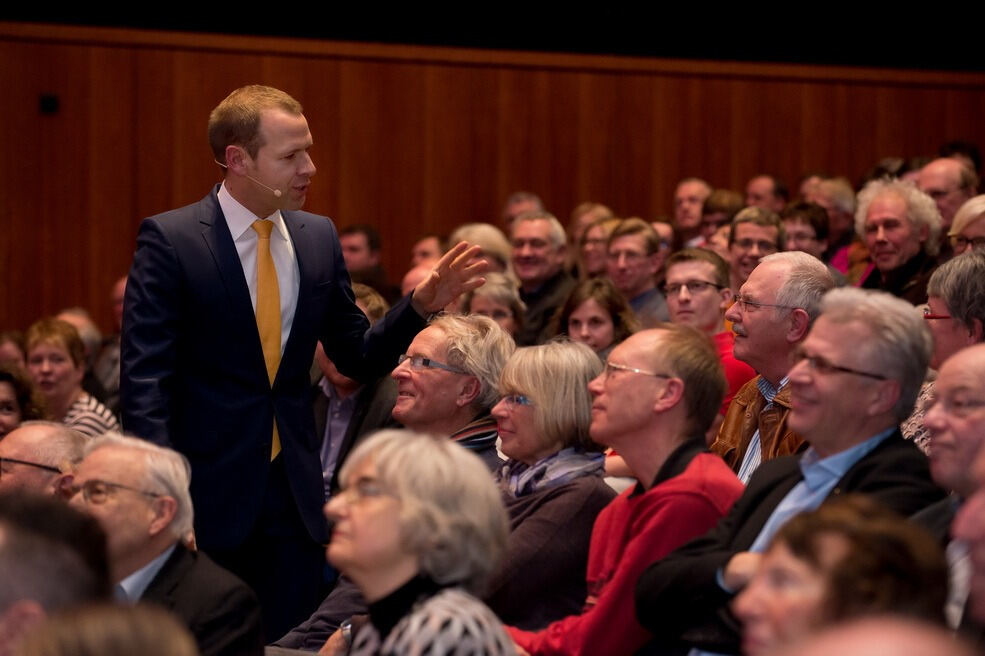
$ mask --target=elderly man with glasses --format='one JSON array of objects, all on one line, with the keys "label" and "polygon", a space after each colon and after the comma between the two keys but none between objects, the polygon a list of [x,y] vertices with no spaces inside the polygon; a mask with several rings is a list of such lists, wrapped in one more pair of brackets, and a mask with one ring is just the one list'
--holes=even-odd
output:
[{"label": "elderly man with glasses", "polygon": [[802,438],[786,424],[790,409],[790,391],[788,380],[792,353],[803,340],[817,315],[821,296],[835,285],[826,267],[819,259],[806,253],[794,251],[765,256],[749,276],[724,317],[731,321],[735,337],[733,351],[735,358],[748,364],[759,374],[737,392],[728,409],[712,449],[721,456],[745,484],[762,462],[796,452],[801,446]]},{"label": "elderly man with glasses", "polygon": [[[899,513],[909,515],[944,497],[944,492],[932,482],[926,458],[912,442],[903,439],[898,426],[911,412],[931,355],[931,338],[924,321],[910,304],[885,293],[843,288],[830,291],[822,301],[820,315],[802,344],[797,347],[787,375],[792,392],[788,425],[809,444],[805,452],[764,463],[749,480],[745,491],[730,513],[714,529],[650,567],[640,578],[636,592],[636,612],[642,624],[656,634],[661,645],[729,653],[739,652],[738,626],[729,603],[757,571],[763,552],[780,526],[793,515],[819,507],[826,499],[853,492],[866,494]],[[779,297],[771,303],[782,305]]]},{"label": "elderly man with glasses", "polygon": [[0,443],[0,492],[18,489],[45,494],[62,494],[71,483],[73,469],[82,459],[85,437],[79,432],[60,423],[43,421],[23,422],[18,428],[8,433]]},{"label": "elderly man with glasses", "polygon": [[148,602],[164,607],[183,621],[194,636],[202,654],[262,654],[263,646],[259,607],[255,595],[243,582],[211,561],[205,554],[189,550],[184,543],[192,533],[193,511],[189,490],[190,467],[186,459],[175,451],[134,438],[107,433],[87,444],[84,457],[77,469],[71,495],[73,504],[95,517],[106,532],[111,577],[117,599],[127,603]]}]

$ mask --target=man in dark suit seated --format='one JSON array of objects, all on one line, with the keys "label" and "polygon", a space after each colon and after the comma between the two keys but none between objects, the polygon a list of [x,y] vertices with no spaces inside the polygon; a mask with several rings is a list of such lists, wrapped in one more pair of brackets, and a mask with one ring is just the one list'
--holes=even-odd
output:
[{"label": "man in dark suit seated", "polygon": [[175,451],[132,438],[109,434],[96,439],[86,446],[86,455],[77,470],[73,503],[96,517],[106,532],[111,577],[117,599],[130,603],[147,602],[163,606],[183,621],[194,636],[202,654],[261,654],[263,645],[259,608],[255,595],[244,583],[199,552],[189,550],[183,543],[191,538],[193,510],[189,489],[190,468],[186,459]]},{"label": "man in dark suit seated", "polygon": [[787,423],[811,445],[803,455],[785,456],[762,464],[729,514],[708,534],[691,542],[651,566],[637,582],[636,611],[641,624],[653,632],[664,651],[698,649],[721,653],[738,653],[738,626],[728,604],[756,571],[764,549],[777,529],[796,513],[816,508],[828,498],[850,492],[865,493],[906,516],[942,498],[944,493],[931,480],[926,458],[911,442],[903,440],[897,425],[911,413],[931,355],[931,336],[920,315],[908,303],[884,293],[842,288],[831,291],[822,299],[821,314],[795,356],[789,376],[793,403]]}]

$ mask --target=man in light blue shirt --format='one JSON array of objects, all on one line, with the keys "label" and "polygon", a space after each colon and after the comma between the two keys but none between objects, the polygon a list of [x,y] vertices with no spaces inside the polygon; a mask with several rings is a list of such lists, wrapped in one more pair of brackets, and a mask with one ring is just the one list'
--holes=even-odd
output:
[{"label": "man in light blue shirt", "polygon": [[931,480],[926,457],[910,442],[903,440],[897,425],[910,414],[931,354],[931,337],[919,313],[909,304],[884,293],[841,288],[829,292],[822,301],[820,316],[796,352],[788,375],[791,392],[790,428],[802,435],[810,446],[804,454],[783,457],[761,464],[729,515],[706,535],[682,547],[645,571],[637,586],[636,609],[641,623],[655,634],[661,646],[693,647],[718,653],[738,652],[740,627],[728,608],[732,597],[751,579],[776,530],[796,513],[816,508],[827,498],[849,492],[868,494],[901,514],[909,515],[945,496]]}]

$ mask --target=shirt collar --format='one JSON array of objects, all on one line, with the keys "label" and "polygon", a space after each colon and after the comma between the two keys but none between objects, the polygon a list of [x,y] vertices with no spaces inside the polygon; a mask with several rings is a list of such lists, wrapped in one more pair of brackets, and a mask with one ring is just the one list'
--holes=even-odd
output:
[{"label": "shirt collar", "polygon": [[[235,199],[228,191],[223,182],[217,194],[219,203],[234,242],[239,240],[248,234],[252,235],[256,233],[250,229],[253,223],[259,218]],[[280,211],[276,210],[273,214],[265,218],[273,222],[275,229],[271,234],[276,234],[285,241],[289,239],[286,227]]]},{"label": "shirt collar", "polygon": [[864,457],[883,441],[897,431],[896,426],[888,428],[863,442],[848,449],[823,459],[811,446],[802,456],[799,464],[806,484],[809,489],[814,490],[833,478],[838,479],[842,478],[852,466]]},{"label": "shirt collar", "polygon": [[176,542],[159,555],[142,567],[125,578],[118,584],[129,602],[136,603],[142,596],[147,588],[176,548]]},{"label": "shirt collar", "polygon": [[759,376],[757,383],[757,387],[761,394],[766,400],[768,404],[772,404],[780,389],[782,389],[787,383],[789,379],[788,374],[781,379],[778,386],[774,388],[772,384],[762,376]]}]

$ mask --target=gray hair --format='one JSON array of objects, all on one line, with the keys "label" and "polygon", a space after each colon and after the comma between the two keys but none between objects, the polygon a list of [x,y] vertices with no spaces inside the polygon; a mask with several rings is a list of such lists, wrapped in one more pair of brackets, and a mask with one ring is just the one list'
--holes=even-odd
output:
[{"label": "gray hair", "polygon": [[61,423],[41,420],[34,420],[21,423],[17,429],[35,427],[47,429],[43,439],[38,442],[36,456],[40,462],[61,468],[66,464],[76,465],[82,460],[84,448],[88,439],[84,434]]},{"label": "gray hair", "polygon": [[522,394],[531,398],[534,404],[536,430],[544,446],[560,443],[563,448],[576,446],[579,450],[596,451],[603,450],[590,439],[590,432],[592,397],[588,389],[588,383],[602,372],[603,363],[593,350],[585,344],[566,340],[559,340],[545,344],[521,348],[515,352],[503,368],[499,389],[502,394]]},{"label": "gray hair", "polygon": [[511,264],[512,246],[502,231],[492,224],[486,223],[468,223],[457,227],[451,234],[448,240],[449,245],[453,246],[462,241],[479,246],[482,251],[483,255],[494,257],[506,270]]},{"label": "gray hair", "polygon": [[505,553],[509,523],[499,492],[485,464],[475,455],[453,441],[440,439],[406,430],[391,429],[377,432],[359,445],[350,455],[340,471],[343,482],[366,461],[373,461],[380,484],[400,501],[400,536],[405,549],[418,557],[422,571],[439,584],[460,584],[473,593],[480,594]]},{"label": "gray hair", "polygon": [[856,196],[849,182],[843,177],[824,179],[817,186],[816,193],[824,197],[838,210],[850,214],[854,214],[856,210]]},{"label": "gray hair", "polygon": [[492,407],[498,401],[498,383],[502,368],[516,347],[512,337],[490,318],[477,315],[440,315],[431,321],[429,326],[439,329],[445,334],[447,342],[448,364],[460,368],[478,379],[480,386],[480,392],[474,404],[484,410]]},{"label": "gray hair", "polygon": [[969,251],[950,260],[936,269],[928,281],[927,290],[928,296],[940,297],[946,305],[951,316],[971,328],[976,318],[985,326],[985,251]]},{"label": "gray hair", "polygon": [[971,224],[982,218],[985,213],[985,193],[971,198],[961,205],[953,218],[949,235],[957,235]]},{"label": "gray hair", "polygon": [[923,245],[923,250],[927,255],[934,256],[939,252],[941,225],[942,221],[940,213],[933,199],[928,195],[918,189],[912,181],[884,178],[871,181],[857,195],[857,208],[855,216],[856,232],[864,241],[865,237],[865,225],[870,204],[879,197],[890,194],[896,195],[907,205],[906,217],[915,229],[927,226],[928,236]]},{"label": "gray hair", "polygon": [[553,247],[557,249],[566,244],[566,233],[562,225],[554,215],[548,212],[542,211],[530,211],[523,213],[516,217],[511,225],[511,234],[520,223],[540,220],[548,222],[549,227],[548,238]]},{"label": "gray hair", "polygon": [[176,539],[182,539],[192,531],[193,527],[194,512],[189,489],[191,474],[191,467],[185,456],[172,449],[156,445],[145,440],[110,432],[91,440],[86,445],[85,452],[86,456],[101,448],[117,448],[137,451],[142,455],[145,468],[143,483],[149,492],[172,497],[176,502],[176,512],[169,528]]},{"label": "gray hair", "polygon": [[522,327],[526,309],[525,303],[521,300],[518,287],[515,281],[504,274],[493,272],[483,274],[486,280],[484,284],[467,294],[464,305],[467,311],[471,312],[472,299],[478,296],[490,299],[494,302],[511,308],[518,327]]},{"label": "gray hair", "polygon": [[767,255],[760,260],[760,264],[767,263],[785,264],[788,268],[788,272],[776,295],[776,305],[802,309],[808,314],[810,323],[814,322],[820,313],[821,300],[825,293],[834,287],[834,281],[827,267],[815,257],[802,251],[789,251]]},{"label": "gray hair", "polygon": [[932,336],[919,310],[906,301],[881,291],[845,287],[832,290],[825,295],[821,304],[822,317],[836,323],[859,322],[870,331],[870,337],[853,346],[863,362],[873,369],[900,384],[900,395],[893,409],[897,421],[904,421],[912,412],[915,401],[925,377],[933,350]]}]

